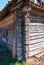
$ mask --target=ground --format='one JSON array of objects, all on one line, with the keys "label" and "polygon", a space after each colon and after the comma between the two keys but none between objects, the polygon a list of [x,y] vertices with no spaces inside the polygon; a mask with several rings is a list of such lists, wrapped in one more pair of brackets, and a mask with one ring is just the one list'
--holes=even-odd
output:
[{"label": "ground", "polygon": [[35,57],[31,57],[29,60],[28,58],[28,65],[44,65],[44,55],[42,55],[42,56],[38,58],[34,56]]},{"label": "ground", "polygon": [[[2,45],[0,45],[0,65],[26,65],[26,62],[22,61],[21,62],[18,62],[17,60],[14,60],[14,59],[13,60],[7,48],[5,46]],[[28,62],[27,65],[44,65],[44,52],[42,52],[30,58],[29,57],[27,62]],[[4,59],[4,62],[3,62]],[[5,59],[4,58],[5,58]],[[2,62],[1,62],[2,61]]]},{"label": "ground", "polygon": [[0,65],[25,65],[27,64],[23,61],[19,61],[12,59],[12,57],[6,46],[1,43],[0,44]]},{"label": "ground", "polygon": [[[38,58],[34,57],[36,56],[30,58],[29,60],[28,58],[28,65],[44,65],[44,55]],[[6,60],[0,65],[26,65],[26,63],[24,62],[19,62],[16,60],[14,60],[8,56],[7,58],[6,56]]]}]

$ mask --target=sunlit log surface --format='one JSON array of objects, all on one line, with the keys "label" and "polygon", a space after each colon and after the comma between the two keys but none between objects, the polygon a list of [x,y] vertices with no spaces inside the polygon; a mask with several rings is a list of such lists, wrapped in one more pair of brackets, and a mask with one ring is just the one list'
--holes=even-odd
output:
[{"label": "sunlit log surface", "polygon": [[[23,1],[18,2],[15,4],[14,4],[13,0],[12,2],[8,4],[0,14],[0,29],[1,33],[3,31],[5,33],[3,33],[1,34],[3,34],[2,37],[2,40],[6,39],[7,43],[7,46],[10,52],[11,49],[12,58],[14,58],[15,60],[17,54],[17,59],[20,60],[21,60],[25,57],[22,55],[25,55],[26,59],[29,57],[30,57],[44,50],[44,7],[39,6],[34,4],[35,3],[29,2],[30,3],[26,2],[28,3],[21,2]],[[8,36],[4,35],[6,33],[4,31],[2,30],[6,30],[5,31],[7,30],[8,34],[7,32],[7,35]],[[3,38],[4,37],[6,36],[6,38]]]}]

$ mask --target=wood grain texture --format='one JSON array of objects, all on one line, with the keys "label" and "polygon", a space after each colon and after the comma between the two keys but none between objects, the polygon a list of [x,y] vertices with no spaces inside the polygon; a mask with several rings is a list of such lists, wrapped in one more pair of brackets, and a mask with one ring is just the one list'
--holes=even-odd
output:
[{"label": "wood grain texture", "polygon": [[30,38],[29,47],[29,56],[32,56],[40,52],[44,51],[44,24],[40,23],[30,23],[29,27],[30,26],[29,30],[30,30],[29,34],[30,32],[29,36]]}]

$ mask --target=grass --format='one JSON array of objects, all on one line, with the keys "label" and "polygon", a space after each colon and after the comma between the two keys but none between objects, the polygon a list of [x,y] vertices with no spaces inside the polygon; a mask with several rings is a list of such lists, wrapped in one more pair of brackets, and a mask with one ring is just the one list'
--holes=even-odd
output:
[{"label": "grass", "polygon": [[18,61],[13,59],[9,57],[6,57],[5,61],[2,63],[0,64],[3,65],[26,65],[26,63],[22,61],[18,62]]},{"label": "grass", "polygon": [[7,48],[5,47],[3,47],[5,50],[6,57],[3,63],[0,63],[0,65],[25,65],[27,64],[23,61],[19,61],[15,60],[10,57],[10,54]]}]

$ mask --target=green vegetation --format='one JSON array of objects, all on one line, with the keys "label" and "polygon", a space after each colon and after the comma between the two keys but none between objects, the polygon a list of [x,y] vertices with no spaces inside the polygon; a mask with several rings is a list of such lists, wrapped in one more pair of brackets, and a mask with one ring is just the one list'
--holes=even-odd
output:
[{"label": "green vegetation", "polygon": [[26,65],[26,63],[21,61],[21,62],[16,61],[18,60],[14,60],[8,57],[6,57],[5,61],[0,65]]},{"label": "green vegetation", "polygon": [[23,61],[19,61],[19,62],[16,60],[12,59],[10,54],[7,48],[5,46],[3,47],[5,50],[6,57],[3,63],[0,63],[0,65],[25,65],[27,64]]}]

